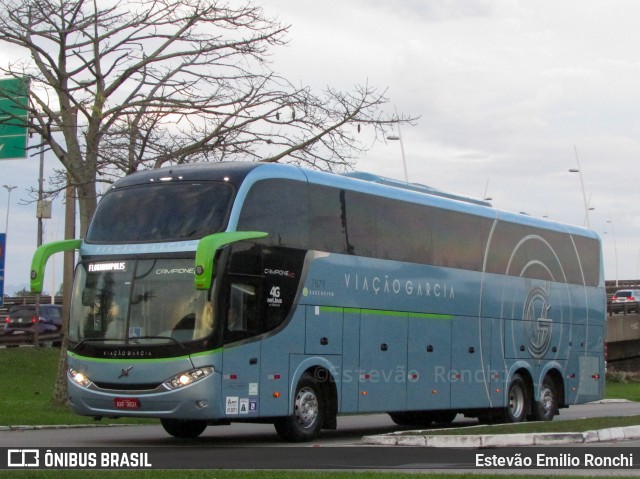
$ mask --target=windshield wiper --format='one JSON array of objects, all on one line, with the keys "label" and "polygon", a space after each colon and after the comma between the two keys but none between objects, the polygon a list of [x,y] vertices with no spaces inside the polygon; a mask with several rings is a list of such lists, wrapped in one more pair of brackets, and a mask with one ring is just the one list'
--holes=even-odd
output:
[{"label": "windshield wiper", "polygon": [[86,338],[82,340],[72,348],[72,351],[75,351],[83,345],[88,342],[100,342],[115,341],[119,341],[119,339],[111,338]]},{"label": "windshield wiper", "polygon": [[144,339],[169,340],[174,342],[180,346],[184,351],[187,348],[181,342],[174,338],[170,336],[157,336],[149,335],[147,336],[131,336],[125,339],[129,342],[133,342],[135,344],[139,344],[139,340]]}]

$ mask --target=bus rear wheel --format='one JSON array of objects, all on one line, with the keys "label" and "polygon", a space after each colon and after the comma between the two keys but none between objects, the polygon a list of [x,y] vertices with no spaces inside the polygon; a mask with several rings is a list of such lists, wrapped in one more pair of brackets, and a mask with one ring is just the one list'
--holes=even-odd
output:
[{"label": "bus rear wheel", "polygon": [[527,385],[524,379],[519,374],[515,374],[513,377],[509,386],[507,398],[507,406],[503,413],[503,422],[512,423],[518,423],[526,420],[529,394]]},{"label": "bus rear wheel", "polygon": [[557,389],[552,378],[547,375],[544,379],[539,392],[539,399],[533,403],[533,418],[537,421],[551,421],[558,411],[558,402]]},{"label": "bus rear wheel", "polygon": [[206,421],[190,420],[183,420],[162,418],[161,423],[165,431],[172,436],[179,438],[194,438],[199,436],[205,430],[208,425]]},{"label": "bus rear wheel", "polygon": [[322,428],[324,422],[325,408],[323,392],[320,386],[313,376],[306,374],[301,377],[296,388],[293,406],[293,414],[289,416],[277,419],[274,423],[275,428],[279,436],[284,440],[290,442],[303,442],[311,440],[318,436]]}]

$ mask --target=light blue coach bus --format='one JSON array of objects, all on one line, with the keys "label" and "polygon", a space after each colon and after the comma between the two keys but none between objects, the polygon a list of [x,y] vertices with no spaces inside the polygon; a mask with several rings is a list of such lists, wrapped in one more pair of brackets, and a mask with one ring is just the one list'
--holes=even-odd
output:
[{"label": "light blue coach bus", "polygon": [[166,431],[175,437],[196,437],[208,426],[236,422],[272,422],[283,440],[308,441],[325,429],[335,428],[337,415],[385,412],[398,424],[421,426],[452,421],[458,412],[485,422],[551,420],[560,408],[602,398],[604,381],[605,297],[600,239],[592,231],[491,208],[488,204],[366,174],[339,175],[310,171],[289,165],[254,163],[213,163],[170,167],[137,173],[118,180],[100,202],[85,238],[45,244],[35,253],[32,271],[32,290],[41,290],[45,263],[54,252],[79,249],[69,324],[68,385],[70,405],[77,414],[97,417],[158,417]]}]

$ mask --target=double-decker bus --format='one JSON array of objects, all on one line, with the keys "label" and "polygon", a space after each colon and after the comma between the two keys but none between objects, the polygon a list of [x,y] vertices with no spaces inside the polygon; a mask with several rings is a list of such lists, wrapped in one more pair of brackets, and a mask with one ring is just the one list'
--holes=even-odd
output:
[{"label": "double-decker bus", "polygon": [[385,412],[398,424],[421,426],[451,422],[458,413],[489,423],[552,419],[563,407],[602,398],[604,378],[605,295],[600,238],[590,230],[494,209],[488,204],[366,174],[336,175],[280,164],[222,163],[175,166],[136,173],[118,180],[100,201],[85,238],[45,244],[33,258],[32,290],[41,291],[46,260],[55,252],[79,249],[68,329],[68,393],[71,407],[77,414],[96,417],[158,417],[167,433],[177,437],[197,437],[209,426],[236,422],[271,422],[283,440],[308,441],[325,429],[336,429],[337,415]]}]

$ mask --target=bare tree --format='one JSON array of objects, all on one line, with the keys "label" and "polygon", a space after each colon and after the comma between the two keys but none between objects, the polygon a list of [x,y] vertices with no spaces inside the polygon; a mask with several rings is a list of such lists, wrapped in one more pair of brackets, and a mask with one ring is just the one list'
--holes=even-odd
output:
[{"label": "bare tree", "polygon": [[[344,169],[374,141],[383,138],[386,127],[412,118],[383,115],[382,108],[388,101],[384,93],[366,84],[346,93],[328,87],[318,94],[273,72],[268,62],[271,49],[285,44],[288,27],[265,15],[260,8],[250,3],[227,3],[217,0],[0,0],[0,41],[25,49],[25,60],[0,67],[0,71],[10,76],[28,79],[30,86],[30,126],[43,140],[43,146],[51,150],[65,168],[59,172],[58,190],[67,189],[67,197],[77,194],[80,212],[80,236],[84,236],[98,200],[98,184],[146,168],[203,160],[288,161],[328,170]],[[66,401],[65,364],[66,340],[63,346],[54,397],[61,402]],[[70,285],[72,267],[65,266],[65,284]],[[68,223],[64,237],[73,237],[73,222]],[[367,126],[367,141],[359,141],[359,132]],[[72,266],[73,256],[68,254],[64,261]]]},{"label": "bare tree", "polygon": [[[273,162],[282,160],[330,170],[345,169],[374,141],[381,138],[390,124],[413,119],[384,115],[380,110],[388,101],[385,94],[366,84],[346,93],[329,88],[318,94],[306,87],[299,87],[271,70],[268,62],[271,48],[286,43],[287,28],[252,4],[233,5],[216,0],[122,0],[114,3],[95,0],[0,0],[0,41],[23,47],[28,55],[27,60],[1,68],[7,75],[29,77],[32,126],[66,169],[60,176],[65,183],[69,177],[77,190],[80,210],[80,236],[84,235],[97,203],[97,183],[142,169],[195,161],[234,159]],[[359,141],[358,132],[368,125],[368,141]]]}]

